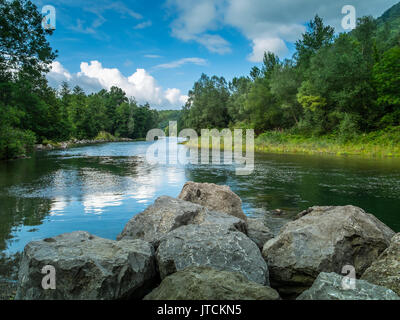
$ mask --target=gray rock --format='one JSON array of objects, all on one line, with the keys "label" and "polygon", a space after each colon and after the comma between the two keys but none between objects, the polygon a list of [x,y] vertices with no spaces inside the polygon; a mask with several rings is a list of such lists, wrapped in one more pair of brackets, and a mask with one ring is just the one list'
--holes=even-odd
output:
[{"label": "gray rock", "polygon": [[156,247],[160,238],[169,232],[181,226],[191,224],[215,224],[222,225],[229,229],[236,229],[247,234],[247,225],[245,221],[222,213],[210,211],[206,208],[197,204],[165,196],[158,198],[153,205],[149,206],[146,210],[135,216],[127,223],[123,231],[117,238],[117,240],[126,239],[141,239],[153,243]]},{"label": "gray rock", "polygon": [[370,282],[374,284],[386,287],[391,289],[399,295],[400,295],[400,233],[397,233],[392,239],[389,247],[381,254],[377,260],[373,262],[369,268],[365,271],[361,278]]},{"label": "gray rock", "polygon": [[[400,300],[400,297],[395,294],[392,290],[384,287],[375,285],[363,280],[350,280],[355,282],[349,282],[349,279],[335,273],[320,273],[311,288],[303,292],[296,300]],[[354,288],[350,287],[354,284]]]},{"label": "gray rock", "polygon": [[156,257],[161,278],[163,279],[170,274],[190,266],[209,266],[218,270],[232,271],[241,273],[248,279],[262,285],[269,284],[268,267],[262,257],[257,245],[241,232],[229,230],[223,226],[217,225],[187,225],[172,231],[162,238],[156,253]]},{"label": "gray rock", "polygon": [[[118,242],[97,237],[86,232],[78,231],[39,241],[30,242],[25,248],[19,271],[19,285],[15,299],[38,300],[104,300],[134,298],[141,298],[152,289],[157,278],[153,247],[148,243],[141,240],[126,240]],[[42,285],[42,280],[45,275],[41,273],[43,267],[48,265],[53,266],[56,272],[56,289],[43,290]]]},{"label": "gray rock", "polygon": [[340,273],[345,265],[354,265],[358,278],[388,246],[394,232],[373,216],[354,206],[344,206],[342,207],[313,207],[304,215],[298,219],[287,224],[283,227],[277,237],[268,241],[263,247],[263,255],[269,267],[272,287],[277,288],[281,295],[287,297],[293,297],[310,287],[320,272],[333,272]]},{"label": "gray rock", "polygon": [[230,190],[229,186],[221,186],[209,183],[201,183],[187,182],[184,186],[178,198],[187,201],[202,205],[213,211],[223,212],[241,219],[246,220],[246,216],[243,212],[241,199],[235,193]]},{"label": "gray rock", "polygon": [[263,218],[248,218],[247,221],[248,226],[248,230],[247,234],[250,239],[255,242],[260,249],[262,249],[265,243],[269,240],[273,238],[274,236],[270,229],[266,226]]},{"label": "gray rock", "polygon": [[144,300],[280,300],[278,292],[271,288],[248,280],[244,276],[237,272],[221,271],[208,267],[190,267],[170,275],[163,280],[160,285],[144,298]]}]

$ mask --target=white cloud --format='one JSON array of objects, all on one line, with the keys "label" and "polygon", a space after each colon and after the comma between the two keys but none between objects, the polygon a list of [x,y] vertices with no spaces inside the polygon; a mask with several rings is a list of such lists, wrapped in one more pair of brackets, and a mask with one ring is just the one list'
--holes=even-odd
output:
[{"label": "white cloud", "polygon": [[169,101],[171,105],[177,105],[177,104],[181,105],[185,104],[188,99],[188,96],[181,95],[181,93],[179,89],[173,88],[172,89],[168,88],[165,92],[165,98]]},{"label": "white cloud", "polygon": [[134,97],[140,103],[148,102],[155,107],[180,107],[187,101],[187,96],[181,94],[180,90],[176,88],[168,89],[164,91],[157,83],[156,79],[152,76],[144,69],[137,69],[131,76],[126,77],[116,68],[104,68],[99,61],[82,62],[80,66],[80,73],[72,74],[65,69],[58,61],[52,63],[52,69],[47,75],[50,85],[54,87],[59,87],[62,81],[66,81],[72,86],[80,85],[87,93],[97,92],[101,89],[105,89],[109,90],[112,86],[117,86],[124,90],[128,97]]},{"label": "white cloud", "polygon": [[193,57],[194,58],[185,58],[168,63],[162,64],[160,64],[154,67],[156,69],[170,69],[179,67],[185,64],[189,64],[190,63],[198,65],[206,65],[207,63],[207,61],[205,59]]},{"label": "white cloud", "polygon": [[137,29],[142,29],[152,26],[152,21],[148,20],[150,21],[147,21],[140,23],[135,26],[134,25],[134,29],[139,30]]},{"label": "white cloud", "polygon": [[174,20],[171,26],[172,28],[172,35],[184,41],[194,41],[206,47],[209,51],[221,54],[230,53],[231,51],[230,43],[219,35],[207,31],[217,31],[220,26],[221,11],[223,0],[206,0],[202,1],[192,0],[169,0],[167,3],[170,8],[178,12],[178,18]]},{"label": "white cloud", "polygon": [[[285,42],[295,42],[305,30],[305,26],[317,13],[324,19],[325,23],[332,25],[340,32],[344,31],[341,27],[341,21],[344,16],[341,12],[343,6],[349,4],[347,0],[281,0],[277,1],[267,0],[205,0],[200,3],[196,0],[168,0],[167,5],[178,17],[171,23],[172,35],[185,41],[194,40],[208,48],[211,52],[226,53],[231,52],[229,42],[216,33],[223,27],[234,27],[249,40],[253,50],[248,59],[253,62],[262,62],[262,50],[266,49],[283,56],[289,52]],[[398,2],[398,0],[352,0],[351,4],[356,8],[357,16],[372,15],[376,17],[380,15],[387,9]]]},{"label": "white cloud", "polygon": [[252,62],[258,62],[263,61],[263,57],[265,52],[269,51],[274,53],[280,56],[284,56],[288,51],[285,43],[282,39],[278,38],[257,38],[253,40],[253,49],[252,53],[248,56],[248,60]]}]

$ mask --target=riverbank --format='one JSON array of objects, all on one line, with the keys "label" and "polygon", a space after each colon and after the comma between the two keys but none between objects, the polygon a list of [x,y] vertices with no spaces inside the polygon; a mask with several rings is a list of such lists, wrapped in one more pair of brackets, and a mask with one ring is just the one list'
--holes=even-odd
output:
[{"label": "riverbank", "polygon": [[84,139],[80,140],[76,139],[72,139],[68,141],[61,142],[57,142],[46,140],[41,144],[36,144],[34,148],[36,152],[37,151],[46,151],[60,149],[65,149],[81,145],[96,144],[100,143],[117,142],[127,142],[138,141],[128,138],[121,138],[117,137],[105,132],[101,132],[96,138],[92,139]]},{"label": "riverbank", "polygon": [[[365,134],[356,135],[346,141],[339,137],[334,135],[330,135],[318,137],[309,137],[285,132],[273,131],[263,133],[256,138],[254,148],[255,152],[274,153],[305,154],[333,155],[338,156],[359,156],[375,158],[382,158],[393,157],[400,158],[400,127],[393,127],[382,131]],[[186,142],[187,147],[201,147],[200,137],[197,144]],[[221,142],[221,149],[225,148],[223,142]],[[212,148],[211,141],[209,147]]]}]

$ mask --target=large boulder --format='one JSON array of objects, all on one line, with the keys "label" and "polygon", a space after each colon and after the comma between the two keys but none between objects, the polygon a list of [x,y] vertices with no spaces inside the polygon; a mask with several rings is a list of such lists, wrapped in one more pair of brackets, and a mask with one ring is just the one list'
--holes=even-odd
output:
[{"label": "large boulder", "polygon": [[390,245],[380,256],[377,260],[373,262],[369,268],[364,273],[361,278],[377,285],[383,286],[391,289],[399,295],[400,295],[400,232],[393,237]]},{"label": "large boulder", "polygon": [[145,210],[132,218],[126,225],[123,231],[118,235],[117,240],[126,239],[142,239],[151,243],[157,246],[160,238],[169,232],[181,226],[192,224],[215,224],[222,225],[229,229],[236,229],[247,234],[247,226],[246,222],[238,218],[221,213],[208,210],[206,207],[186,201],[165,196],[157,198],[154,204],[150,206]]},{"label": "large boulder", "polygon": [[277,288],[281,295],[285,297],[294,297],[312,285],[319,272],[333,272],[340,273],[345,265],[353,265],[359,278],[370,265],[388,246],[393,235],[393,231],[373,216],[354,206],[344,206],[340,207],[314,207],[310,209],[298,219],[285,225],[277,236],[266,243],[263,249],[263,256],[268,263],[272,287]]},{"label": "large boulder", "polygon": [[[395,294],[392,290],[384,287],[375,285],[363,280],[350,280],[355,282],[353,283],[349,282],[345,277],[335,273],[320,273],[311,288],[303,292],[296,300],[400,300],[400,297]],[[354,283],[354,288],[350,287]]]},{"label": "large boulder", "polygon": [[[141,298],[155,286],[157,279],[156,267],[153,247],[148,243],[141,240],[126,240],[118,242],[97,237],[86,232],[78,231],[39,241],[30,242],[25,248],[19,270],[19,285],[15,299],[38,300],[104,300],[134,298]],[[42,280],[45,275],[41,271],[44,266],[51,266],[55,268],[56,276],[56,290],[50,289],[44,290],[42,286]]]},{"label": "large boulder", "polygon": [[265,243],[269,240],[273,238],[274,236],[270,229],[266,226],[263,218],[248,218],[247,221],[248,226],[248,230],[247,234],[250,239],[255,242],[260,249],[262,249]]},{"label": "large boulder", "polygon": [[161,283],[160,286],[147,295],[143,300],[279,300],[280,298],[276,290],[266,286],[250,281],[238,272],[221,271],[208,267],[189,267],[166,277]]},{"label": "large boulder", "polygon": [[267,265],[263,259],[257,245],[241,232],[230,230],[219,225],[187,225],[172,231],[162,238],[156,253],[156,257],[161,279],[177,271],[182,270],[190,266],[208,266],[220,270],[239,272],[249,280],[258,283],[262,285],[269,284],[268,269]]},{"label": "large boulder", "polygon": [[201,183],[187,182],[184,186],[178,198],[183,200],[202,205],[213,211],[223,212],[241,219],[246,220],[246,216],[242,209],[242,202],[238,195],[231,191],[230,186],[224,186],[208,183]]}]

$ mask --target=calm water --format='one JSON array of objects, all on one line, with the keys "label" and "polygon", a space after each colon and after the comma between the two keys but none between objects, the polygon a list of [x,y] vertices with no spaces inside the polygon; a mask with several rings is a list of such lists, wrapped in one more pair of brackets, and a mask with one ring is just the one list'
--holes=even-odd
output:
[{"label": "calm water", "polygon": [[[373,160],[294,155],[256,155],[254,173],[249,176],[235,176],[235,165],[149,165],[144,158],[149,142],[124,142],[89,146],[60,151],[38,153],[34,158],[0,163],[0,254],[10,255],[22,250],[29,241],[78,230],[85,230],[101,237],[114,239],[131,217],[140,212],[161,195],[177,196],[186,181],[209,182],[228,185],[243,199],[243,209],[247,214],[252,215],[279,208],[291,212],[297,212],[313,205],[357,205],[374,214],[396,231],[400,232],[400,160]],[[186,148],[180,145],[176,148]]]}]

